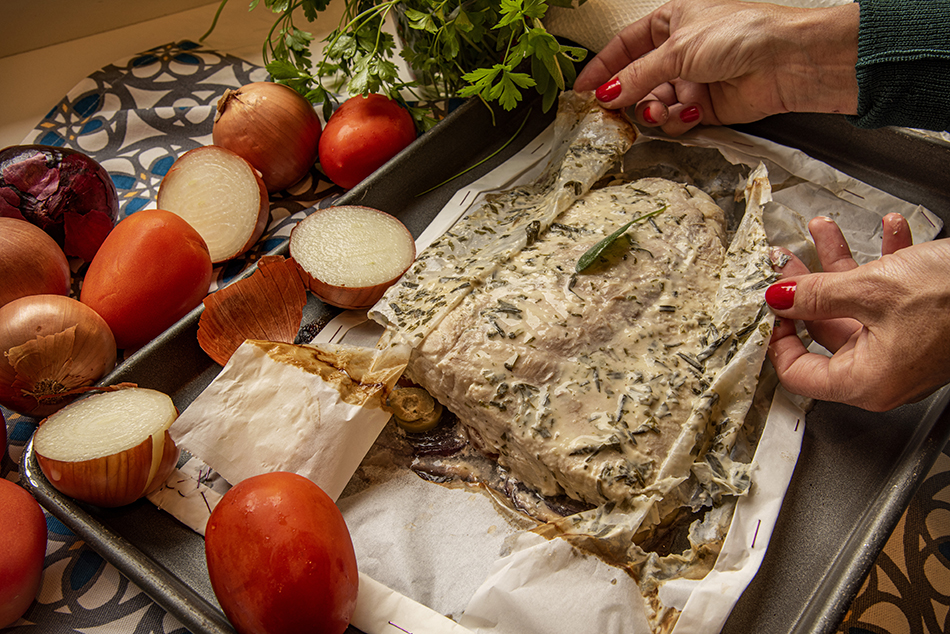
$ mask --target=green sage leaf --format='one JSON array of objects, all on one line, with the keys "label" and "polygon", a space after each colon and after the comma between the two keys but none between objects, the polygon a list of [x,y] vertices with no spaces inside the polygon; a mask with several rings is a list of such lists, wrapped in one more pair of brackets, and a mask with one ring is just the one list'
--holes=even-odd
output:
[{"label": "green sage leaf", "polygon": [[593,246],[578,259],[574,270],[579,273],[591,266],[603,252],[633,225],[653,217],[666,210],[667,206],[665,205],[661,208],[640,216],[628,222]]}]

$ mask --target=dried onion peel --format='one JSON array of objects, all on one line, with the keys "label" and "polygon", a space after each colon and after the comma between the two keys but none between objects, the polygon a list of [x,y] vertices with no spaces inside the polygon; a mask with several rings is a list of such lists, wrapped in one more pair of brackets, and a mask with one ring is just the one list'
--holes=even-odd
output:
[{"label": "dried onion peel", "polygon": [[45,419],[34,434],[33,445],[39,466],[52,485],[63,494],[88,503],[104,507],[124,506],[159,488],[175,467],[180,453],[167,430],[179,414],[170,397],[160,391],[134,387],[92,395],[73,403]]},{"label": "dried onion peel", "polygon": [[198,341],[202,349],[218,364],[225,365],[236,349],[248,339],[293,343],[299,330],[306,301],[306,288],[296,265],[291,260],[278,256],[264,256],[257,262],[257,270],[247,278],[236,281],[204,299],[204,310],[199,318]]}]

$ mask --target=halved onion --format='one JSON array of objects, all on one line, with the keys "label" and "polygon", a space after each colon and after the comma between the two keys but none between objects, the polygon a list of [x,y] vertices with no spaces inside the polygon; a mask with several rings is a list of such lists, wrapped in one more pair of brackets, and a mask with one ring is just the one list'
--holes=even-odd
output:
[{"label": "halved onion", "polygon": [[395,283],[412,264],[416,255],[414,239],[406,227],[397,218],[378,210],[361,206],[338,206],[315,211],[295,226],[291,233],[289,248],[291,257],[300,267],[311,291],[327,304],[347,309],[367,309],[377,302],[388,287]]},{"label": "halved onion", "polygon": [[261,237],[269,218],[269,202],[267,190],[260,174],[247,161],[228,149],[211,145],[189,150],[177,160],[163,179],[157,197],[157,207],[175,213],[187,221],[205,240],[213,263],[223,262],[246,252]]},{"label": "halved onion", "polygon": [[102,507],[116,507],[126,505],[159,488],[178,463],[179,450],[167,430],[179,415],[173,401],[166,394],[152,389],[131,387],[97,394],[75,402],[45,419],[34,434],[33,445],[40,468],[53,487],[69,497]]}]

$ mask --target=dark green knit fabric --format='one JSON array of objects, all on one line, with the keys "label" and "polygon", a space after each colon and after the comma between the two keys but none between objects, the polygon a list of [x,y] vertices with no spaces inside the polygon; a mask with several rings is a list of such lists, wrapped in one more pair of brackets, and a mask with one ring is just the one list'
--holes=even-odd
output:
[{"label": "dark green knit fabric", "polygon": [[950,130],[950,0],[860,0],[860,22],[857,71],[859,91],[858,115],[847,118],[858,127],[900,126],[934,130]]}]

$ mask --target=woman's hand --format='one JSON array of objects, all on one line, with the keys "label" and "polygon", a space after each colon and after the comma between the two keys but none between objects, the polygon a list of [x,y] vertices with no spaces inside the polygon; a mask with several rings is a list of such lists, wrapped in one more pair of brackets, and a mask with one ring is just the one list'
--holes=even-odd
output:
[{"label": "woman's hand", "polygon": [[[781,280],[766,291],[766,301],[778,317],[768,353],[783,385],[791,392],[808,397],[854,405],[872,411],[885,411],[903,404],[918,401],[950,381],[950,238],[912,246],[910,231],[903,217],[892,213],[885,218],[881,259],[859,266],[851,257],[850,249],[836,224],[828,218],[815,218],[809,225],[824,272],[811,274],[801,261],[778,248],[772,260],[784,263]],[[797,334],[794,320],[803,320],[812,338],[833,353],[832,357],[808,352]]]},{"label": "woman's hand", "polygon": [[727,0],[673,0],[627,27],[587,64],[573,85],[576,91],[596,90],[596,96],[607,108],[620,109],[636,104],[635,115],[641,126],[659,126],[670,135],[679,135],[698,124],[722,124],[745,123],[783,112],[857,112],[857,84],[856,73],[859,7],[856,3],[820,9],[791,8],[768,3]]}]

